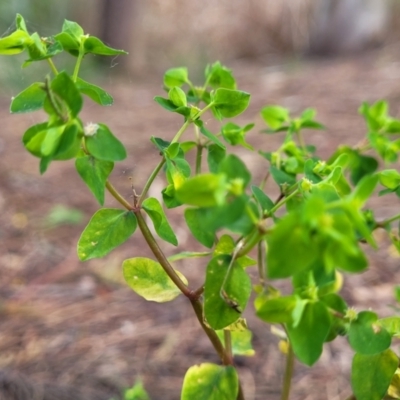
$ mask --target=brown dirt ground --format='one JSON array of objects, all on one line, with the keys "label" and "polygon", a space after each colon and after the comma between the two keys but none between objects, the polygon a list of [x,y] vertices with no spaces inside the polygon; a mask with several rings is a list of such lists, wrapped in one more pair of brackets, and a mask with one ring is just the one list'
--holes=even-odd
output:
[{"label": "brown dirt ground", "polygon": [[[23,399],[108,399],[130,384],[140,376],[152,399],[178,400],[184,372],[193,364],[209,361],[219,362],[210,344],[202,333],[187,301],[181,297],[168,304],[145,302],[124,285],[120,266],[125,258],[150,255],[138,233],[122,246],[103,259],[80,263],[76,255],[76,243],[83,228],[98,206],[75,172],[72,162],[54,163],[43,177],[39,175],[37,160],[25,153],[20,142],[21,135],[31,123],[41,121],[41,114],[9,116],[8,99],[3,96],[0,101],[0,316],[0,399],[14,399],[3,392],[17,390]],[[364,133],[365,125],[356,111],[361,102],[385,98],[390,101],[392,115],[400,115],[400,58],[391,47],[355,58],[325,61],[292,62],[273,67],[236,62],[232,66],[241,88],[252,93],[252,103],[240,120],[246,122],[257,121],[257,127],[249,136],[249,141],[260,145],[264,151],[278,146],[279,136],[261,136],[256,132],[263,126],[257,113],[263,105],[275,103],[290,107],[295,113],[311,106],[318,109],[318,119],[328,127],[327,132],[308,132],[309,141],[318,144],[320,156],[328,156],[341,141],[354,146]],[[161,94],[161,76],[153,81],[137,82],[128,78],[123,84],[111,76],[112,69],[106,85],[115,98],[115,106],[102,109],[88,101],[83,116],[84,122],[106,122],[127,147],[130,157],[115,167],[111,180],[127,198],[132,194],[130,178],[139,192],[149,172],[157,162],[158,155],[148,140],[150,135],[171,139],[181,123],[180,117],[163,111],[152,101],[153,96]],[[237,362],[247,399],[278,399],[285,360],[277,349],[277,340],[270,332],[270,328],[253,317],[251,303],[245,315],[254,334],[255,357],[238,357]],[[349,373],[351,354],[346,340],[340,338],[334,343],[327,345],[320,361],[311,369],[296,364],[292,399],[312,400],[323,399],[335,400],[344,399],[350,394]],[[391,256],[384,238],[383,251],[371,253],[369,272],[347,278],[343,291],[350,304],[360,309],[370,307],[384,315],[391,311],[388,305],[394,304],[392,286],[400,280],[400,260]],[[58,203],[84,212],[83,221],[77,225],[64,225],[51,228],[44,224],[50,209]],[[180,215],[175,210],[169,213],[180,240],[179,250],[202,249],[186,235]],[[372,201],[380,219],[399,211],[400,200],[389,197]],[[204,267],[201,263],[186,262],[178,265],[194,287],[200,286]],[[261,157],[239,150],[253,172],[256,183],[264,176],[267,165]],[[108,197],[105,204],[110,207],[117,207],[116,201]],[[163,244],[168,256],[178,250]],[[16,386],[7,384],[14,379]],[[209,122],[211,128],[218,126]]]}]

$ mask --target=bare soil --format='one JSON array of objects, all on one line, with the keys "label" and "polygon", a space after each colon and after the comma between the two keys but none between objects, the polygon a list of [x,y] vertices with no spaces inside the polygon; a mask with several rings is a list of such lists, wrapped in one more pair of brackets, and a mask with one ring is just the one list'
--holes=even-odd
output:
[{"label": "bare soil", "polygon": [[[187,302],[182,296],[167,304],[147,303],[129,289],[123,281],[120,265],[125,258],[151,255],[138,234],[105,258],[81,263],[76,256],[76,243],[86,223],[99,206],[75,172],[73,162],[54,162],[44,176],[39,176],[37,159],[27,154],[21,144],[21,136],[28,126],[43,119],[40,113],[18,116],[8,114],[8,99],[3,91],[0,101],[0,312],[0,399],[21,399],[72,400],[85,399],[108,400],[140,377],[152,399],[179,400],[183,376],[191,364],[219,361]],[[365,132],[365,126],[357,110],[362,101],[373,101],[382,98],[390,100],[392,115],[400,115],[400,59],[391,47],[357,57],[337,60],[295,61],[272,67],[236,61],[232,66],[241,88],[252,93],[251,106],[239,119],[244,122],[256,121],[256,127],[249,135],[249,141],[265,151],[277,148],[280,137],[258,134],[263,127],[258,111],[266,104],[282,104],[297,113],[308,107],[317,107],[319,120],[329,128],[325,132],[307,132],[307,139],[317,145],[320,156],[329,156],[339,143],[357,144]],[[132,184],[138,192],[160,156],[148,140],[151,135],[171,139],[182,122],[180,116],[169,114],[152,101],[153,96],[162,94],[161,77],[140,82],[129,79],[123,82],[112,77],[110,69],[110,76],[105,85],[115,98],[115,106],[103,108],[88,102],[83,115],[84,122],[105,122],[127,147],[129,158],[115,166],[111,180],[126,197],[132,196]],[[297,364],[291,399],[306,400],[343,400],[350,395],[349,374],[352,355],[346,340],[340,339],[326,346],[322,358],[312,369]],[[277,347],[278,339],[270,333],[270,328],[252,316],[252,303],[245,314],[254,333],[255,357],[238,357],[237,362],[247,399],[278,399],[285,361]],[[373,308],[383,316],[393,311],[388,307],[394,303],[392,286],[400,281],[400,259],[393,256],[384,234],[380,233],[383,249],[378,252],[370,252],[370,268],[366,273],[347,278],[342,292],[349,303],[359,309]],[[81,210],[84,216],[79,224],[46,225],[48,214],[55,204]],[[202,249],[186,233],[179,211],[167,211],[180,239],[178,249],[162,244],[168,255],[181,250]],[[259,155],[237,149],[253,172],[254,182],[259,182],[266,173],[267,163]],[[387,197],[372,200],[378,219],[398,212],[400,203],[398,198]],[[177,264],[194,288],[200,285],[205,266],[197,261]],[[119,207],[112,198],[107,197],[106,207]],[[209,120],[209,128],[216,131],[218,124]],[[161,189],[164,182],[160,178],[155,185]]]}]

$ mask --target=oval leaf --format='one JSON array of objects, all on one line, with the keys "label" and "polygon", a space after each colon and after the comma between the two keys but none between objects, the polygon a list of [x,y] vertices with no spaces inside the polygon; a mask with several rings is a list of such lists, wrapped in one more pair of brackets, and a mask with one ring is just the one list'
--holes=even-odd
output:
[{"label": "oval leaf", "polygon": [[176,236],[171,227],[168,221],[161,205],[157,199],[153,198],[148,198],[143,201],[142,206],[151,219],[154,225],[154,227],[159,237],[172,244],[176,246],[178,243]]},{"label": "oval leaf", "polygon": [[234,90],[222,88],[218,88],[215,92],[215,95],[213,101],[213,107],[219,116],[226,118],[234,117],[240,114],[248,107],[250,99],[250,94],[244,91]]},{"label": "oval leaf", "polygon": [[125,242],[134,232],[137,226],[137,220],[135,215],[130,211],[126,211],[118,209],[101,209],[94,214],[80,237],[78,244],[78,256],[81,261],[90,260],[88,259],[103,257],[115,248]]},{"label": "oval leaf", "polygon": [[45,91],[43,89],[43,83],[37,82],[31,85],[16,96],[12,100],[10,108],[10,113],[22,113],[35,111],[42,108],[43,106],[46,95]]},{"label": "oval leaf", "polygon": [[207,267],[204,295],[204,315],[209,325],[215,330],[222,329],[233,323],[238,319],[245,308],[249,299],[251,292],[251,282],[249,277],[243,269],[235,260],[231,266],[231,256],[227,255],[220,255],[212,259]]},{"label": "oval leaf", "polygon": [[224,175],[207,174],[203,174],[187,179],[175,192],[176,197],[181,203],[203,207],[210,207],[223,204],[225,200],[226,189],[227,189],[226,179]]},{"label": "oval leaf", "polygon": [[99,104],[103,106],[108,106],[113,104],[113,99],[111,95],[101,88],[95,85],[89,83],[80,78],[77,78],[76,85],[80,92],[88,96],[94,101]]},{"label": "oval leaf", "polygon": [[[123,262],[123,271],[124,277],[129,286],[139,295],[148,301],[163,302],[167,302],[172,300],[178,296],[181,292],[169,277],[160,264],[148,258],[137,257],[137,258],[128,259]],[[187,283],[186,278],[178,271],[175,271],[186,285]]]},{"label": "oval leaf", "polygon": [[106,161],[120,161],[126,158],[126,152],[125,148],[121,142],[115,137],[106,125],[102,124],[98,124],[97,129],[92,132],[86,134],[86,145],[89,152],[96,158]]},{"label": "oval leaf", "polygon": [[351,322],[349,332],[349,342],[352,348],[358,353],[368,355],[376,354],[388,349],[391,343],[391,337],[389,333],[378,321],[377,315],[370,311],[364,311],[359,313],[357,319]]},{"label": "oval leaf", "polygon": [[192,366],[187,372],[184,379],[181,397],[181,400],[232,400],[236,399],[238,392],[238,377],[235,368],[231,366],[221,366],[209,363],[203,363],[203,364]]},{"label": "oval leaf", "polygon": [[392,350],[388,349],[386,351],[373,355],[355,354],[352,364],[351,383],[354,394],[358,400],[381,400],[387,391],[398,366],[399,360],[395,353]]},{"label": "oval leaf", "polygon": [[296,325],[292,324],[287,324],[287,330],[291,345],[295,354],[299,360],[309,366],[313,365],[318,360],[322,353],[323,348],[323,344],[330,330],[331,324],[331,318],[326,306],[321,302],[308,302],[302,312],[300,321]]},{"label": "oval leaf", "polygon": [[105,189],[105,185],[108,177],[112,171],[115,163],[108,161],[98,160],[91,156],[84,156],[76,159],[75,166],[79,174],[91,191],[100,204],[104,205]]}]

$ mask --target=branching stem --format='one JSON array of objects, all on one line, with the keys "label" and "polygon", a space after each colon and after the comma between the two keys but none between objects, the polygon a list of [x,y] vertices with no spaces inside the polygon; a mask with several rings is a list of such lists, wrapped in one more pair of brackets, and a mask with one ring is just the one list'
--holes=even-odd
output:
[{"label": "branching stem", "polygon": [[107,180],[106,183],[106,187],[107,189],[110,193],[122,206],[128,210],[133,210],[133,206],[120,194],[110,182],[110,181]]},{"label": "branching stem", "polygon": [[193,293],[188,287],[181,279],[173,268],[160,248],[158,244],[147,225],[139,208],[134,211],[137,218],[138,224],[142,234],[154,255],[165,271],[170,278],[179,289],[186,297],[191,298],[193,297]]}]

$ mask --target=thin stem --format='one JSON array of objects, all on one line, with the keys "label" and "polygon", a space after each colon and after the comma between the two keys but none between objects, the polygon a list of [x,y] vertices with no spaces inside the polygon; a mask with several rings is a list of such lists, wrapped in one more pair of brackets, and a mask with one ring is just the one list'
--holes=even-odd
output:
[{"label": "thin stem", "polygon": [[46,59],[55,77],[56,76],[57,76],[59,72],[58,71],[54,63],[51,58],[48,58]]},{"label": "thin stem", "polygon": [[288,353],[286,359],[286,364],[284,377],[282,394],[281,399],[282,400],[289,400],[289,398],[291,383],[293,375],[294,367],[294,353],[292,347],[289,342],[288,351]]},{"label": "thin stem", "polygon": [[192,122],[192,119],[188,118],[179,130],[175,135],[171,142],[172,143],[178,142],[183,133],[185,132],[188,127]]},{"label": "thin stem", "polygon": [[260,240],[257,246],[257,261],[259,280],[262,287],[265,287],[266,283],[265,270],[263,252],[262,245],[263,247],[263,242],[261,241]]},{"label": "thin stem", "polygon": [[196,163],[195,170],[196,175],[200,174],[201,173],[202,155],[203,147],[200,143],[197,145],[196,158]]},{"label": "thin stem", "polygon": [[259,186],[260,189],[263,190],[264,190],[266,184],[268,179],[269,179],[270,173],[270,171],[268,171],[266,175],[261,182]]},{"label": "thin stem", "polygon": [[225,350],[228,355],[232,358],[232,344],[231,331],[224,329],[224,334]]},{"label": "thin stem", "polygon": [[273,215],[275,212],[289,200],[295,196],[299,193],[299,189],[297,187],[297,189],[293,191],[290,195],[287,196],[276,204],[276,205],[269,210],[267,214],[269,216]]},{"label": "thin stem", "polygon": [[173,281],[180,291],[187,297],[191,299],[193,298],[193,293],[181,279],[177,274],[158,245],[157,241],[156,241],[148,227],[139,209],[138,208],[134,211],[137,218],[138,224],[141,231],[146,241],[153,253],[156,258],[172,281]]},{"label": "thin stem", "polygon": [[82,61],[84,56],[84,45],[86,38],[87,37],[82,36],[81,39],[79,52],[76,64],[75,65],[75,66],[72,78],[73,82],[76,82],[77,80],[81,64]]},{"label": "thin stem", "polygon": [[306,154],[308,153],[307,150],[302,133],[299,131],[297,131],[296,134],[297,137],[300,145],[304,153]]},{"label": "thin stem", "polygon": [[193,296],[195,296],[195,298],[201,298],[199,297],[203,294],[204,290],[204,285],[201,286],[197,289],[193,291]]},{"label": "thin stem", "polygon": [[123,206],[128,210],[133,210],[133,208],[131,204],[119,193],[111,183],[107,180],[106,183],[106,187],[107,189],[114,198]]},{"label": "thin stem", "polygon": [[387,219],[377,223],[376,227],[384,227],[389,224],[395,221],[400,219],[400,214],[397,214]]},{"label": "thin stem", "polygon": [[138,205],[139,207],[145,198],[154,180],[164,165],[166,161],[167,160],[163,157],[162,159],[152,172],[145,185],[138,201]]},{"label": "thin stem", "polygon": [[226,351],[223,345],[215,331],[207,326],[204,322],[203,315],[203,305],[199,299],[191,299],[191,303],[197,318],[202,328],[207,335],[213,346],[220,358],[223,365],[233,365],[233,360]]}]

